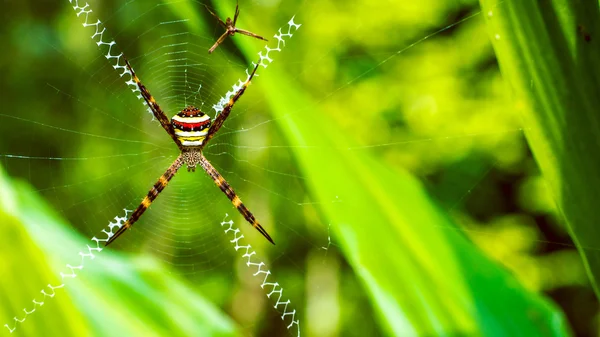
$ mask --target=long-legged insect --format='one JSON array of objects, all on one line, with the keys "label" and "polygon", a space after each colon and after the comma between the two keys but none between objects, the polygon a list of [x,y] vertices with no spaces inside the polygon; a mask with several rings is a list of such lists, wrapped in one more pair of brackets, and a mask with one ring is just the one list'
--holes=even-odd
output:
[{"label": "long-legged insect", "polygon": [[209,54],[213,52],[225,39],[228,36],[232,36],[236,33],[238,33],[249,36],[266,41],[269,41],[263,37],[249,31],[241,29],[235,27],[239,14],[239,10],[238,3],[236,3],[236,8],[234,17],[233,21],[228,16],[225,22],[224,22],[213,12],[205,5],[206,9],[211,13],[225,29],[226,30],[219,38],[216,42],[208,51]]}]

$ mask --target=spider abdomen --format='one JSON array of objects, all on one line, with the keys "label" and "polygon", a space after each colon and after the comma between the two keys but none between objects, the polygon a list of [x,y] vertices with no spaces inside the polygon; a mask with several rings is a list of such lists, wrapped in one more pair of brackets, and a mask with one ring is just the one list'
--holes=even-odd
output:
[{"label": "spider abdomen", "polygon": [[198,146],[202,145],[210,127],[211,123],[210,117],[195,107],[189,106],[176,115],[172,117],[171,122],[175,134],[182,146]]}]

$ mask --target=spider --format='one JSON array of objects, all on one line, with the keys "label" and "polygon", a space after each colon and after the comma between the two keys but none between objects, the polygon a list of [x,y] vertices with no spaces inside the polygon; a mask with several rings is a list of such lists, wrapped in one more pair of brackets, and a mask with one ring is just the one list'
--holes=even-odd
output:
[{"label": "spider", "polygon": [[206,9],[210,12],[226,30],[226,32],[222,34],[213,46],[209,49],[208,53],[211,54],[225,39],[229,35],[233,36],[236,32],[245,35],[254,37],[262,40],[269,41],[263,37],[253,33],[246,30],[240,29],[235,27],[239,13],[238,3],[236,3],[236,8],[234,18],[232,23],[231,18],[227,17],[226,21],[224,22],[213,12],[205,5]]},{"label": "spider", "polygon": [[275,244],[269,235],[242,202],[233,189],[205,157],[202,152],[204,147],[221,127],[229,115],[234,105],[246,90],[260,63],[255,66],[252,72],[240,89],[236,92],[213,122],[209,116],[194,106],[188,106],[169,120],[156,101],[136,75],[128,61],[125,59],[126,65],[140,91],[142,96],[156,118],[181,151],[179,155],[162,176],[157,181],[140,204],[120,228],[107,240],[106,245],[111,243],[133,225],[149,207],[183,165],[187,165],[188,171],[194,172],[196,167],[199,164],[238,210],[244,218],[268,240],[273,244]]}]

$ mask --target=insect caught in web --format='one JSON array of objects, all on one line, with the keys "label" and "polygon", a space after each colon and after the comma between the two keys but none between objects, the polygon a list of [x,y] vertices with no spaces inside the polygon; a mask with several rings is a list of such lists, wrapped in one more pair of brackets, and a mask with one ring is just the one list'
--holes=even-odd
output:
[{"label": "insect caught in web", "polygon": [[212,138],[221,127],[229,115],[234,105],[246,90],[260,63],[256,65],[246,81],[224,107],[221,113],[212,122],[209,116],[196,107],[188,106],[169,120],[156,101],[136,75],[128,61],[125,59],[126,65],[140,91],[142,96],[158,121],[179,148],[181,153],[154,185],[140,204],[114,235],[109,238],[106,245],[111,243],[133,225],[149,207],[183,165],[187,165],[188,171],[195,171],[196,166],[200,165],[221,190],[227,196],[243,217],[267,239],[273,244],[273,240],[242,202],[233,189],[205,157],[202,152],[203,148]]},{"label": "insect caught in web", "polygon": [[210,12],[212,16],[216,18],[220,24],[222,26],[227,30],[222,34],[213,46],[209,49],[208,54],[212,53],[225,39],[229,35],[233,36],[236,33],[238,33],[249,36],[266,41],[269,41],[263,37],[246,30],[240,29],[235,27],[239,13],[239,5],[240,4],[236,3],[236,8],[234,17],[233,21],[228,16],[225,22],[224,22],[213,12],[205,5],[206,9]]}]

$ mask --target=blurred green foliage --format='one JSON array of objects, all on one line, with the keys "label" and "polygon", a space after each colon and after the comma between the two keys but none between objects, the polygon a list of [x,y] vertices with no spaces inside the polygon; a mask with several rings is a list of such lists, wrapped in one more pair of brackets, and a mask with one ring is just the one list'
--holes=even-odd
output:
[{"label": "blurred green foliage", "polygon": [[[23,326],[23,334],[33,335],[44,326],[67,335],[163,334],[249,334],[270,336],[286,334],[285,325],[253,275],[218,227],[225,213],[230,214],[269,266],[299,315],[304,336],[444,335],[555,336],[570,334],[562,312],[544,296],[549,293],[566,314],[575,334],[595,332],[596,302],[587,300],[591,292],[579,259],[558,219],[523,135],[524,126],[509,99],[476,0],[426,2],[242,2],[239,26],[269,37],[293,15],[303,25],[269,67],[256,78],[207,154],[274,237],[278,246],[270,247],[243,223],[220,192],[202,173],[178,175],[136,227],[113,247],[132,254],[116,256],[105,250],[53,300],[58,310],[41,309]],[[57,281],[58,273],[85,245],[77,232],[89,239],[125,208],[133,208],[177,152],[108,63],[68,4],[17,2],[4,16],[0,40],[13,51],[0,57],[5,108],[0,113],[0,158],[10,177],[26,180],[55,211],[51,211],[33,196],[20,204],[24,211],[4,222],[24,238],[0,251],[15,276],[2,281],[1,319],[17,314],[47,282]],[[204,103],[204,111],[240,77],[263,44],[235,35],[209,57],[205,52],[222,30],[196,1],[139,2],[106,1],[91,6],[165,111],[176,111],[189,102]],[[233,15],[234,1],[208,4],[224,17]],[[40,221],[26,221],[29,210],[40,209]],[[198,96],[190,83],[203,85]],[[28,286],[12,291],[20,281]]]},{"label": "blurred green foliage", "polygon": [[600,102],[598,94],[600,71],[598,60],[600,56],[600,48],[594,38],[600,35],[600,9],[597,1],[554,1],[549,4],[530,2],[509,1],[500,7],[493,1],[482,1],[490,26],[490,32],[503,72],[511,85],[515,98],[517,108],[522,113],[524,121],[529,127],[525,133],[548,184],[550,199],[557,203],[573,238],[586,264],[596,295],[600,297],[600,253],[596,248],[600,242],[600,231],[597,224],[600,220],[596,202],[599,196],[600,178],[596,175],[600,164],[597,154],[600,141],[600,117],[597,112]]},{"label": "blurred green foliage", "polygon": [[[298,155],[314,191],[321,200],[333,199],[332,190],[344,195],[342,202],[326,204],[322,207],[328,219],[337,224],[334,228],[346,257],[364,283],[382,318],[387,335],[429,336],[434,335],[456,336],[471,335],[499,336],[530,335],[562,336],[568,334],[561,317],[551,306],[534,298],[516,284],[512,276],[484,257],[454,229],[454,225],[425,193],[423,187],[407,174],[390,170],[362,151],[339,150],[353,144],[339,131],[332,127],[327,116],[320,117],[324,123],[316,124],[309,122],[321,114],[315,109],[305,113],[301,119],[293,119],[283,115],[279,116],[283,129],[288,131],[291,142],[300,148],[308,142],[303,135],[312,131],[323,135],[319,140],[317,150],[298,151]],[[284,93],[285,102],[275,97],[271,100],[274,111],[285,111],[285,104],[299,104],[308,100],[289,82],[282,87],[281,81],[261,82],[271,91],[278,89]],[[319,164],[328,161],[328,166]]]}]

